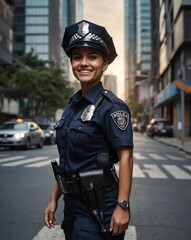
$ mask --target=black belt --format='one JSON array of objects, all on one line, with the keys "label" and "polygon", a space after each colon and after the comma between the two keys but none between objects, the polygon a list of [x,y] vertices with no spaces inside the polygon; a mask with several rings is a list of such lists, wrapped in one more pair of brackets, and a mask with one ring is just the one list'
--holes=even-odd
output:
[{"label": "black belt", "polygon": [[[74,175],[70,178],[62,178],[62,183],[64,187],[65,193],[68,194],[78,194],[78,196],[81,192],[81,189],[79,176],[75,175]],[[105,175],[104,176],[104,181],[103,188],[106,188],[114,184],[116,184],[116,179],[113,175],[111,171]]]}]

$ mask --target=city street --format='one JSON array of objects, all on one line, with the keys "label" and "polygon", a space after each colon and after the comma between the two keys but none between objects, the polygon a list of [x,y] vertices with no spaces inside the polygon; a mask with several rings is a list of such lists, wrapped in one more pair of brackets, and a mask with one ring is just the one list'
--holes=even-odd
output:
[{"label": "city street", "polygon": [[[190,205],[191,193],[190,189],[191,179],[191,156],[179,151],[178,149],[165,145],[138,133],[134,133],[134,140],[135,145],[134,154],[134,165],[133,182],[131,200],[131,222],[126,235],[126,240],[191,240],[191,229],[190,225],[191,219],[191,210]],[[58,158],[56,145],[49,146],[45,145],[43,149],[32,148],[29,150],[0,150],[0,187],[1,191],[0,206],[1,217],[0,222],[0,240],[52,240],[54,239],[59,240],[64,239],[63,234],[58,227],[52,230],[48,230],[44,225],[43,220],[43,213],[48,201],[49,196],[54,184],[54,177],[50,165],[50,161]],[[62,218],[62,202],[60,200],[57,213],[57,219],[60,225]]]}]

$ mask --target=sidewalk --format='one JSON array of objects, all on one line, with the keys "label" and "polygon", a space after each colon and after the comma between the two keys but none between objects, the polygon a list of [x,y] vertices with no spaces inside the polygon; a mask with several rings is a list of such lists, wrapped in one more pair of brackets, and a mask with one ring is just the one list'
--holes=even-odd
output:
[{"label": "sidewalk", "polygon": [[188,154],[191,154],[191,138],[185,138],[184,143],[183,145],[180,139],[179,141],[177,138],[173,138],[157,137],[152,138],[158,141],[158,142],[163,143],[170,146],[177,148],[181,151],[182,151]]}]

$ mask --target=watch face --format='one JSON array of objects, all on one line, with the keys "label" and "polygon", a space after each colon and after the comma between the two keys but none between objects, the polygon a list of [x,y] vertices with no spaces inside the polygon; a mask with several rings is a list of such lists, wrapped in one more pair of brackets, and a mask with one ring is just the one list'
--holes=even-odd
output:
[{"label": "watch face", "polygon": [[127,200],[126,202],[125,200],[117,203],[123,208],[128,208],[129,204]]}]

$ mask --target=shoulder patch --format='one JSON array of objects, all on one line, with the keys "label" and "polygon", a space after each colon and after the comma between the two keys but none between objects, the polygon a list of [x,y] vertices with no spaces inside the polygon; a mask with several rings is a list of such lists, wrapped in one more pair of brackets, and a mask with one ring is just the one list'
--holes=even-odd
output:
[{"label": "shoulder patch", "polygon": [[129,116],[128,112],[127,112],[120,110],[119,111],[113,112],[111,115],[114,122],[118,128],[124,131],[127,127],[129,123]]}]

